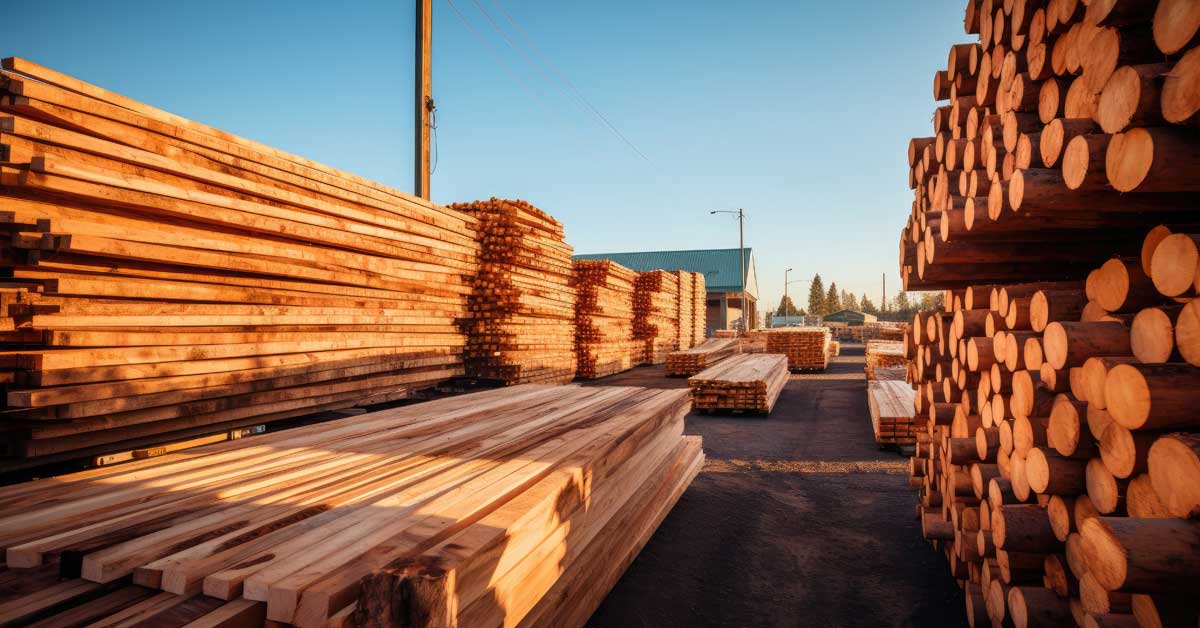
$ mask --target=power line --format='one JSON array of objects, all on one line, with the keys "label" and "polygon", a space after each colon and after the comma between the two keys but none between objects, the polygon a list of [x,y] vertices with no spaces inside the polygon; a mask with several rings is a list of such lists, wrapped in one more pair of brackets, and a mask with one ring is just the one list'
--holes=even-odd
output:
[{"label": "power line", "polygon": [[446,0],[447,3],[470,33],[490,52],[500,66],[510,77],[514,82],[518,84],[529,94],[544,105],[549,107],[548,103],[539,95],[534,91],[511,69],[507,63],[495,48],[489,43],[482,36],[470,23],[465,16],[454,3],[453,0]]},{"label": "power line", "polygon": [[[494,4],[498,7],[508,21],[521,35],[530,49],[538,55],[543,65],[549,68],[594,115],[623,142],[640,157],[645,161],[650,162],[649,158],[641,151],[605,116],[592,104],[565,74],[536,44],[529,35],[515,20],[498,0],[493,0]],[[493,26],[511,47],[516,48],[477,0],[472,0]]]}]

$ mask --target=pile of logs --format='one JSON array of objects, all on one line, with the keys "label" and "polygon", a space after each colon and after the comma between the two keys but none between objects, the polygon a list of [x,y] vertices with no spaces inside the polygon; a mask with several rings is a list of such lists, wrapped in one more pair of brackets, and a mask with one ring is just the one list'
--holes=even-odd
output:
[{"label": "pile of logs", "polygon": [[743,354],[730,357],[688,379],[692,395],[693,408],[700,411],[731,411],[761,414],[769,414],[790,378],[786,356],[771,354]]},{"label": "pile of logs", "polygon": [[508,385],[523,383],[563,383],[574,379],[576,371],[575,328],[576,293],[573,276],[572,248],[566,244],[562,224],[550,215],[526,202],[494,199],[449,206],[477,218],[480,244],[479,265],[470,300],[471,317],[464,322],[468,333],[466,364],[467,375]]},{"label": "pile of logs", "polygon": [[597,378],[631,369],[641,362],[645,344],[634,338],[634,287],[638,273],[609,260],[576,260],[574,266],[577,295],[575,316],[576,332],[577,376],[581,378]]},{"label": "pile of logs", "polygon": [[689,376],[700,372],[735,354],[740,352],[740,343],[738,339],[730,339],[712,338],[690,349],[670,353],[667,358],[666,367],[668,376]]},{"label": "pile of logs", "polygon": [[972,625],[1195,626],[1200,613],[1195,594],[1200,563],[1200,359],[1197,308],[1200,229],[1200,140],[1194,125],[1200,106],[1200,4],[1193,0],[969,1],[965,30],[981,35],[978,43],[956,45],[934,80],[935,98],[950,101],[934,113],[935,136],[913,140],[909,148],[910,180],[916,197],[901,239],[900,263],[906,289],[946,289],[944,311],[918,314],[905,344],[917,412],[928,415],[929,429],[919,436],[912,469],[924,534],[946,558],[965,591],[967,616]]},{"label": "pile of logs", "polygon": [[703,465],[700,438],[681,435],[689,406],[687,390],[525,385],[444,399],[205,447],[159,458],[0,488],[0,547],[6,552],[0,574],[0,624],[84,625],[99,620],[160,625],[253,626],[269,621],[304,627],[402,623],[415,626],[583,626]]},{"label": "pile of logs", "polygon": [[868,380],[875,380],[876,369],[892,367],[906,367],[909,361],[905,355],[903,342],[884,340],[867,340],[865,350],[865,365],[864,369]]},{"label": "pile of logs", "polygon": [[634,304],[634,336],[643,343],[642,364],[663,364],[670,352],[678,350],[681,321],[679,317],[680,277],[676,272],[663,270],[640,272],[635,283]]},{"label": "pile of logs", "polygon": [[773,354],[787,355],[788,369],[795,370],[823,371],[827,368],[831,350],[831,333],[828,327],[788,327],[764,330],[766,339],[766,352]]},{"label": "pile of logs", "polygon": [[0,289],[0,377],[7,393],[0,428],[0,468],[75,458],[223,432],[315,412],[394,399],[463,373],[464,336],[457,323],[467,315],[467,299],[478,262],[475,218],[318,163],[174,115],[21,59],[9,58],[0,73],[0,231],[0,266],[7,279]]}]

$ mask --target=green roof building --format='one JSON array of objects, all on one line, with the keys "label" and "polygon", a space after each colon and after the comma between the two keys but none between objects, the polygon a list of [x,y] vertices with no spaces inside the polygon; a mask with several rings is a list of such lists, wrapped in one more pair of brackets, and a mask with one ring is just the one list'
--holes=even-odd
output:
[{"label": "green roof building", "polygon": [[[609,260],[636,271],[643,272],[655,270],[681,270],[704,274],[707,294],[707,322],[708,336],[716,329],[737,329],[745,311],[747,324],[753,329],[758,318],[756,307],[758,291],[752,248],[745,248],[745,276],[741,275],[742,266],[738,248],[671,251],[584,254],[573,256],[578,260]],[[743,307],[741,294],[744,287],[747,304]]]}]

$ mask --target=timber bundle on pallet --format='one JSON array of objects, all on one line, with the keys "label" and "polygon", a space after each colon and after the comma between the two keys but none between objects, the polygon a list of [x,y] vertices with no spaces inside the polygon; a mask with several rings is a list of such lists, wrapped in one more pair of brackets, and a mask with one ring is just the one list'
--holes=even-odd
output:
[{"label": "timber bundle on pallet", "polygon": [[494,199],[449,206],[477,217],[480,243],[479,268],[470,300],[471,317],[466,323],[468,334],[466,365],[468,376],[501,382],[508,385],[522,383],[561,383],[571,381],[576,375],[575,326],[576,297],[573,276],[572,248],[566,244],[563,228],[560,222],[528,202]]},{"label": "timber bundle on pallet", "polygon": [[1194,298],[1200,288],[1200,139],[1195,124],[1200,106],[1200,3],[1193,0],[986,1],[968,3],[965,24],[981,41],[955,46],[934,81],[935,97],[950,103],[934,112],[934,137],[913,140],[909,147],[910,182],[917,194],[901,240],[901,268],[906,290],[946,289],[945,312],[918,314],[906,343],[917,413],[928,414],[929,430],[919,436],[912,469],[924,535],[945,555],[966,593],[967,618],[975,626],[1196,626],[1200,610],[1195,594],[1200,571],[1200,318]]},{"label": "timber bundle on pallet", "polygon": [[884,340],[867,340],[865,350],[865,365],[864,369],[868,380],[876,380],[876,370],[882,368],[907,366],[909,360],[905,355],[903,342]]},{"label": "timber bundle on pallet", "polygon": [[25,458],[76,458],[215,433],[319,411],[404,397],[412,391],[461,374],[464,336],[455,324],[467,315],[467,298],[478,259],[474,218],[329,167],[173,115],[20,59],[5,59],[0,79],[0,222],[4,283],[0,290],[0,377],[5,384],[2,467],[13,468]]},{"label": "timber bundle on pallet", "polygon": [[576,260],[574,265],[577,294],[576,317],[576,348],[578,364],[577,376],[583,378],[596,378],[628,370],[641,363],[644,347],[643,343],[634,338],[634,315],[633,311],[634,287],[638,273],[609,260]]},{"label": "timber bundle on pallet", "polygon": [[[703,273],[691,272],[693,302],[692,313],[692,318],[690,322],[691,344],[694,346],[704,342],[707,337],[707,293],[705,277]],[[687,322],[682,323],[686,328]]]},{"label": "timber bundle on pallet", "polygon": [[908,384],[901,380],[868,381],[868,405],[876,442],[881,445],[913,444],[916,440],[916,434],[926,428],[924,416],[916,416],[913,402],[914,392]]},{"label": "timber bundle on pallet", "polygon": [[719,411],[740,411],[763,414],[769,414],[790,378],[786,356],[771,354],[744,354],[730,357],[688,379],[688,383],[692,393],[693,406],[696,410]]},{"label": "timber bundle on pallet", "polygon": [[674,272],[662,270],[640,272],[635,284],[634,305],[634,323],[635,337],[643,343],[642,364],[661,364],[665,362],[668,354],[678,349],[680,326],[678,301],[679,297],[679,275]]},{"label": "timber bundle on pallet", "polygon": [[100,619],[184,624],[256,626],[267,620],[304,627],[340,625],[582,626],[671,509],[703,463],[700,438],[681,435],[689,405],[687,391],[528,385],[466,395],[210,446],[168,456],[0,489],[0,543],[7,564],[0,571],[0,625],[45,620],[48,625],[83,625]]},{"label": "timber bundle on pallet", "polygon": [[696,305],[693,279],[694,273],[686,271],[675,271],[679,287],[679,296],[677,304],[678,336],[677,350],[686,350],[696,345],[697,341],[694,335],[694,317]]},{"label": "timber bundle on pallet", "polygon": [[766,338],[766,352],[773,354],[782,354],[787,356],[789,370],[823,370],[827,368],[831,350],[831,333],[828,327],[789,327],[765,330],[763,334]]},{"label": "timber bundle on pallet", "polygon": [[671,376],[689,376],[698,373],[739,352],[741,342],[737,339],[725,339],[716,338],[705,341],[691,349],[669,353],[666,363],[667,374]]}]

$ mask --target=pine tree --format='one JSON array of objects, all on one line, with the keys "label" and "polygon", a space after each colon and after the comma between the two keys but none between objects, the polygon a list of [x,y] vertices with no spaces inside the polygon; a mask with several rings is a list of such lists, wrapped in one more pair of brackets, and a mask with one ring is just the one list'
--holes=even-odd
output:
[{"label": "pine tree", "polygon": [[861,298],[859,308],[865,313],[874,314],[878,313],[876,307],[866,294],[863,294]]},{"label": "pine tree", "polygon": [[912,307],[909,301],[907,293],[901,290],[896,296],[894,301],[895,305],[894,308],[897,312],[906,315],[912,313]]},{"label": "pine tree", "polygon": [[780,304],[776,312],[776,316],[796,316],[800,315],[800,311],[796,307],[790,296],[791,295],[786,295],[781,298]]},{"label": "pine tree", "polygon": [[856,296],[852,292],[848,292],[843,298],[842,303],[845,308],[854,310],[859,309],[858,306],[859,302]]},{"label": "pine tree", "polygon": [[819,274],[815,274],[810,286],[810,292],[808,298],[808,309],[809,313],[819,316],[825,314],[825,295],[823,283]]},{"label": "pine tree", "polygon": [[839,292],[836,286],[836,282],[831,282],[830,286],[825,299],[825,310],[824,315],[835,313],[843,309],[840,300]]}]

